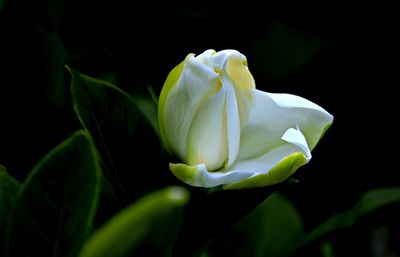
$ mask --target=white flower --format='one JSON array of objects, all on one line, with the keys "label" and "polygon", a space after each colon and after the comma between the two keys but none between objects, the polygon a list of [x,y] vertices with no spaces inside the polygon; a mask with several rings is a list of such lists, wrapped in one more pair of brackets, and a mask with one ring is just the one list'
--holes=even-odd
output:
[{"label": "white flower", "polygon": [[208,50],[199,55],[189,54],[184,61],[172,70],[166,80],[159,99],[158,114],[161,136],[168,151],[179,159],[182,163],[170,163],[170,169],[177,178],[192,186],[211,187],[222,185],[227,189],[257,187],[272,185],[283,181],[311,159],[311,152],[333,120],[333,116],[319,106],[303,98],[294,95],[268,93],[256,89],[254,80],[247,66],[247,58],[236,50],[225,50],[218,52]]}]

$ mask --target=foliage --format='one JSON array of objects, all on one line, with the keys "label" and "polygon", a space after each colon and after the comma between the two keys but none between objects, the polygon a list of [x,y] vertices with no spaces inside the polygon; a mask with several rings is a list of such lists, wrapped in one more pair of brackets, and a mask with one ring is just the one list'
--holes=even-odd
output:
[{"label": "foliage", "polygon": [[333,256],[334,244],[330,243],[333,235],[355,226],[362,220],[400,204],[400,188],[379,188],[367,191],[349,210],[334,214],[318,225],[307,229],[302,214],[285,194],[285,188],[290,187],[290,183],[272,187],[227,191],[217,187],[210,191],[203,189],[178,185],[168,170],[166,158],[159,141],[153,100],[145,97],[133,97],[114,85],[82,74],[68,67],[72,75],[71,85],[73,106],[84,130],[78,130],[43,157],[21,183],[11,176],[4,167],[0,165],[0,214],[1,250],[5,257],[44,256],[78,256],[82,257],[107,256],[216,256],[281,257],[295,255],[308,247],[320,246],[323,256]]}]

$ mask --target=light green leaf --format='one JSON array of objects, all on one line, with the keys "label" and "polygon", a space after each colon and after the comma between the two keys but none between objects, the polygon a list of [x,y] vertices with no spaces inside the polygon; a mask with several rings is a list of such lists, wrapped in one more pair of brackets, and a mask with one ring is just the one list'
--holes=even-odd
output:
[{"label": "light green leaf", "polygon": [[84,130],[75,133],[68,139],[53,149],[36,165],[22,185],[16,200],[14,209],[7,224],[5,238],[5,257],[47,256],[58,257],[75,257],[79,251],[91,227],[98,201],[100,177],[100,167],[96,155],[96,151],[89,135]]},{"label": "light green leaf", "polygon": [[[177,187],[169,187],[164,189],[151,193],[140,199],[136,202],[119,212],[101,227],[95,231],[85,244],[79,256],[82,257],[107,257],[111,256],[116,257],[126,256],[128,254],[143,241],[152,236],[152,232],[162,224],[170,222],[168,218],[172,215],[179,215],[182,208],[188,201],[189,197],[188,191],[183,188]],[[174,233],[166,233],[167,237],[171,238]],[[175,222],[174,227],[178,227]]]}]

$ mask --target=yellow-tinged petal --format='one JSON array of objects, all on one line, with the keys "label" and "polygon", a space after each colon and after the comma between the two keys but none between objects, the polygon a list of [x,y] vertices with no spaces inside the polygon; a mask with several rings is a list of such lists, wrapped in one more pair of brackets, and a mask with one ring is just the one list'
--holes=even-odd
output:
[{"label": "yellow-tinged petal", "polygon": [[236,86],[243,90],[247,90],[255,88],[255,83],[253,77],[248,68],[246,60],[237,56],[232,56],[227,60],[226,67],[226,71],[231,80],[235,83]]},{"label": "yellow-tinged petal", "polygon": [[306,156],[301,152],[296,152],[287,156],[280,161],[276,166],[271,169],[266,173],[261,173],[249,178],[244,179],[238,182],[230,184],[224,186],[223,189],[239,189],[259,187],[263,187],[273,185],[284,181],[290,176],[300,167],[308,162]]}]

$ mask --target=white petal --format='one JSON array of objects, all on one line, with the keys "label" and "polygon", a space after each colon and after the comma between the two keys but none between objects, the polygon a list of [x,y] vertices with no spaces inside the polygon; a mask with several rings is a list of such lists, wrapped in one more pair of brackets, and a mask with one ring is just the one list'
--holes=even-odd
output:
[{"label": "white petal", "polygon": [[225,168],[230,167],[236,160],[237,156],[239,152],[240,140],[240,120],[238,108],[238,104],[236,100],[236,95],[234,90],[231,85],[226,85],[226,114],[227,119],[226,120],[227,138],[228,156],[227,161],[225,164]]},{"label": "white petal", "polygon": [[304,137],[300,131],[293,128],[289,128],[281,138],[285,141],[281,145],[261,155],[247,160],[239,161],[236,163],[225,172],[243,172],[247,173],[251,171],[255,175],[263,173],[268,173],[268,171],[278,164],[282,159],[291,154],[295,152],[302,152],[307,158],[308,161],[311,157],[311,155]]},{"label": "white petal", "polygon": [[302,132],[307,140],[310,149],[313,149],[320,139],[327,128],[327,126],[331,125],[333,121],[333,116],[324,109],[316,104],[304,98],[294,95],[289,94],[265,93],[274,101],[276,105],[280,107],[282,111],[282,115],[286,115],[290,112],[293,118],[292,124],[294,124],[293,120],[298,122],[295,123]]},{"label": "white petal", "polygon": [[178,155],[182,160],[186,160],[187,146],[186,139],[195,114],[196,114],[202,102],[209,97],[217,92],[221,86],[218,77],[217,73],[202,64],[191,55],[189,55],[186,59],[180,76],[174,87],[168,94],[163,112],[163,116],[165,136],[168,140],[169,145],[172,151]]},{"label": "white petal", "polygon": [[251,106],[252,93],[252,89],[255,88],[255,83],[253,78],[247,67],[247,61],[245,56],[234,50],[225,50],[214,54],[211,58],[211,65],[215,65],[220,73],[221,79],[227,95],[227,109],[228,159],[225,165],[225,169],[229,167],[235,162],[239,151],[240,139],[240,130],[243,124],[247,121]]},{"label": "white petal", "polygon": [[224,50],[217,52],[214,54],[212,56],[209,60],[210,66],[213,67],[217,67],[222,70],[223,68],[224,70],[225,66],[229,59],[234,58],[238,58],[244,60],[246,60],[246,57],[244,55],[237,51],[236,50],[228,49],[229,50]]},{"label": "white petal", "polygon": [[213,56],[216,52],[216,51],[212,49],[209,49],[200,54],[195,57],[199,62],[206,66],[211,67],[213,67],[212,66],[209,61],[212,55]]},{"label": "white petal", "polygon": [[223,168],[228,157],[227,136],[227,117],[226,94],[223,86],[219,92],[202,103],[195,116],[191,125],[187,140],[188,140],[188,147],[187,164],[192,165],[190,166],[204,163],[209,171],[213,171]]},{"label": "white petal", "polygon": [[253,103],[250,115],[246,125],[242,128],[240,148],[238,159],[243,160],[254,158],[270,151],[280,146],[284,143],[281,138],[289,128],[298,128],[303,133],[309,147],[311,149],[316,145],[326,129],[333,121],[333,116],[317,105],[303,98],[294,95],[284,94],[273,94],[254,89],[253,92]]}]

